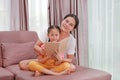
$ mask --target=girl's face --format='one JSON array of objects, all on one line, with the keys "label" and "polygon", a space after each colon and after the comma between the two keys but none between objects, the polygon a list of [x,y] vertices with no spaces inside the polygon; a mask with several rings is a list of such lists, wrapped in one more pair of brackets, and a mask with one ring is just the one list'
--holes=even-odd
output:
[{"label": "girl's face", "polygon": [[61,29],[66,32],[71,32],[73,30],[76,23],[74,19],[75,18],[69,17],[68,17],[64,19],[61,24]]},{"label": "girl's face", "polygon": [[59,40],[60,34],[58,30],[56,29],[51,29],[48,35],[48,36],[50,40],[50,42],[57,42]]}]

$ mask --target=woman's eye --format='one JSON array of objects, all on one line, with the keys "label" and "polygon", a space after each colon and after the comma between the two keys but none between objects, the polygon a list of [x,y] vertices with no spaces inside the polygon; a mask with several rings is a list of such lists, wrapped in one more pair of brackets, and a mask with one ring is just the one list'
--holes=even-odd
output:
[{"label": "woman's eye", "polygon": [[70,21],[66,20],[67,23]]},{"label": "woman's eye", "polygon": [[70,24],[70,26],[73,26],[73,24]]}]

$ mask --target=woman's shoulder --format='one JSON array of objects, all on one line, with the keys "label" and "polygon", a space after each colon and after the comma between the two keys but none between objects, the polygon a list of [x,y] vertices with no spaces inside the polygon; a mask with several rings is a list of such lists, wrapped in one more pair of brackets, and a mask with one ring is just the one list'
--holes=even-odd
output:
[{"label": "woman's shoulder", "polygon": [[70,33],[69,40],[72,41],[76,41],[75,37],[71,34]]}]

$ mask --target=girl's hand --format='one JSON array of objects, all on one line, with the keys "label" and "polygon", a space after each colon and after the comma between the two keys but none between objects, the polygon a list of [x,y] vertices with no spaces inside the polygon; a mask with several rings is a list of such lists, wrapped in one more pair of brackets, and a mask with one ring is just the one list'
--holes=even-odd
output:
[{"label": "girl's hand", "polygon": [[53,54],[53,55],[58,61],[62,61],[62,57],[58,54],[54,53],[56,54]]},{"label": "girl's hand", "polygon": [[71,63],[72,61],[72,59],[65,58],[61,60],[63,61],[61,62],[67,62]]},{"label": "girl's hand", "polygon": [[62,61],[56,61],[55,65],[60,65]]}]

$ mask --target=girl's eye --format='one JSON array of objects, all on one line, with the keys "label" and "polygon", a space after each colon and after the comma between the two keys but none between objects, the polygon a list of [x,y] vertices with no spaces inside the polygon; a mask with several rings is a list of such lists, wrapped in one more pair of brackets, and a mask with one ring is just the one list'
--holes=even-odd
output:
[{"label": "girl's eye", "polygon": [[57,36],[58,36],[58,34],[54,35]]},{"label": "girl's eye", "polygon": [[53,34],[50,35],[53,36]]}]

